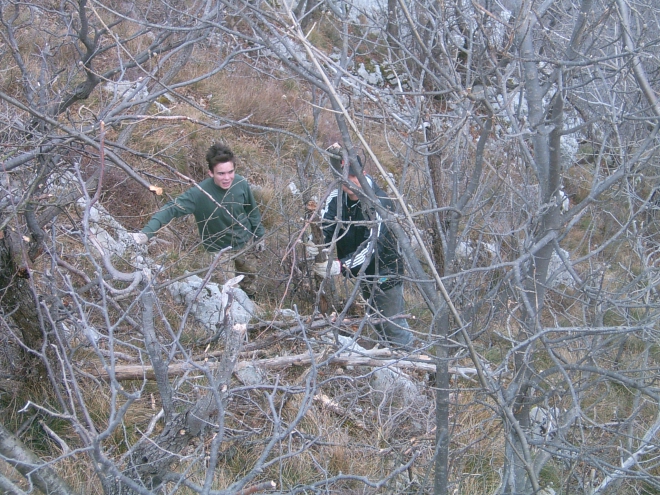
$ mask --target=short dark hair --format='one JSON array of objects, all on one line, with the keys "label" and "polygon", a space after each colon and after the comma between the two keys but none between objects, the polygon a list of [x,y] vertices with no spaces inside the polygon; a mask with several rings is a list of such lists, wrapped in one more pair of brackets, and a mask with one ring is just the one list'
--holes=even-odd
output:
[{"label": "short dark hair", "polygon": [[206,158],[208,165],[210,171],[213,172],[214,167],[219,163],[231,162],[235,165],[234,158],[234,154],[229,147],[223,144],[217,143],[210,147],[206,154]]},{"label": "short dark hair", "polygon": [[[332,169],[338,176],[343,176],[343,170],[346,166],[343,162],[343,160],[330,158],[332,159],[330,160]],[[361,173],[362,169],[362,162],[359,156],[357,156],[357,160],[359,168],[351,163],[348,166],[348,174],[353,176],[357,176]]]}]

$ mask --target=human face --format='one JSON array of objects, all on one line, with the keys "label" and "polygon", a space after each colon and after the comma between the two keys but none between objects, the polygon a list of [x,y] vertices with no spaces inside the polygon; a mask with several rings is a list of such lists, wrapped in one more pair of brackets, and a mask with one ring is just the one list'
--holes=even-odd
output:
[{"label": "human face", "polygon": [[209,176],[213,178],[215,184],[222,189],[227,190],[231,186],[235,176],[235,168],[233,162],[229,161],[231,162],[218,163],[213,167],[213,171],[209,170]]},{"label": "human face", "polygon": [[[358,200],[358,196],[349,189],[346,185],[342,185],[342,189],[352,201],[356,201]],[[348,180],[354,184],[357,188],[361,188],[358,177],[349,174],[348,176]]]}]

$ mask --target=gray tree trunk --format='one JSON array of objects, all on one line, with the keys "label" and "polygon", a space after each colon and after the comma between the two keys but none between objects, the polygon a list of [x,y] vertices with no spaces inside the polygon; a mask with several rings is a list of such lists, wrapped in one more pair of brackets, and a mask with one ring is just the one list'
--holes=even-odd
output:
[{"label": "gray tree trunk", "polygon": [[15,436],[0,424],[0,454],[4,460],[17,470],[37,488],[44,494],[55,495],[72,495],[76,493],[66,483],[45,463],[30,450]]}]

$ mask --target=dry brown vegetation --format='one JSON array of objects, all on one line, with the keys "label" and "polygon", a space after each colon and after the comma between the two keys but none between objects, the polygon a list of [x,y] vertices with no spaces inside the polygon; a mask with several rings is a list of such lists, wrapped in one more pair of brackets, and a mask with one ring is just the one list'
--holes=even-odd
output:
[{"label": "dry brown vegetation", "polygon": [[[459,201],[477,173],[477,147],[488,113],[485,106],[470,107],[475,121],[434,123],[437,138],[430,142],[425,126],[406,127],[388,114],[397,110],[374,98],[362,98],[354,88],[338,85],[360,127],[349,132],[370,173],[384,186],[377,164],[367,156],[370,148],[393,179],[415,221],[413,226],[401,213],[397,220],[410,235],[417,228],[434,257],[429,260],[417,251],[429,278],[437,267],[462,318],[473,348],[469,353],[454,314],[435,315],[451,329],[448,340],[441,339],[425,296],[411,272],[405,285],[410,327],[426,346],[413,358],[425,363],[451,348],[451,366],[472,368],[477,360],[487,373],[487,385],[474,375],[452,374],[448,389],[449,479],[454,494],[504,493],[503,477],[511,461],[510,446],[516,424],[529,433],[520,411],[535,405],[576,414],[555,436],[529,443],[532,460],[552,453],[536,477],[540,487],[551,487],[558,493],[589,493],[641,446],[659,416],[655,383],[659,360],[656,306],[658,234],[653,210],[640,207],[657,187],[653,174],[630,173],[593,198],[595,185],[626,168],[621,148],[607,148],[612,157],[598,158],[595,143],[584,142],[560,179],[573,209],[585,209],[552,225],[558,245],[569,253],[570,268],[581,283],[538,281],[526,262],[553,205],[541,202],[541,185],[519,148],[531,141],[516,141],[504,131],[509,118],[499,114],[501,127],[488,133],[482,173],[466,203]],[[330,179],[321,150],[341,135],[327,99],[318,98],[318,89],[270,55],[257,59],[248,54],[236,58],[222,71],[176,89],[173,101],[161,98],[169,114],[153,103],[140,110],[140,119],[108,125],[103,141],[142,179],[142,183],[107,158],[98,201],[128,231],[138,231],[159,207],[208,175],[204,155],[211,142],[229,143],[238,157],[237,171],[252,183],[267,230],[267,249],[260,257],[257,303],[263,312],[252,322],[239,359],[243,362],[306,354],[313,348],[324,359],[337,350],[334,333],[352,336],[368,350],[379,340],[367,324],[362,327],[363,300],[335,310],[357,318],[344,325],[312,327],[319,320],[317,290],[299,242],[308,236],[305,201],[322,199]],[[400,368],[419,388],[419,402],[401,404],[373,389],[373,365],[316,364],[267,369],[258,386],[234,377],[220,426],[211,435],[200,435],[178,453],[176,470],[202,486],[218,434],[222,437],[211,487],[222,491],[249,474],[251,483],[275,480],[280,492],[387,493],[431,493],[436,464],[438,376],[425,370]],[[113,427],[102,446],[118,467],[152,425],[149,438],[156,438],[168,424],[151,422],[163,405],[159,387],[151,380],[134,380],[111,386],[100,375],[111,356],[117,366],[148,363],[137,293],[111,295],[98,280],[104,276],[101,259],[85,240],[91,229],[83,223],[90,209],[72,201],[50,226],[52,242],[32,267],[31,289],[46,308],[61,300],[62,320],[52,317],[57,352],[51,370],[34,367],[21,353],[17,327],[4,308],[0,348],[2,422],[79,493],[101,493],[100,481],[89,463],[80,427],[89,419],[101,432],[123,405],[127,407],[119,427]],[[196,226],[191,218],[174,221],[143,251],[132,248],[111,260],[122,273],[135,272],[137,257],[149,256],[155,265],[152,283],[157,295],[155,332],[169,364],[220,362],[225,346],[223,338],[209,346],[207,333],[167,291],[168,282],[192,272],[205,276]],[[650,449],[612,489],[622,494],[658,493],[659,468]],[[101,160],[95,149],[79,147],[60,154],[54,176],[77,187],[76,178],[63,172],[78,169],[86,181],[98,170]],[[206,40],[192,51],[186,69],[167,84],[179,84],[211,72],[226,53],[219,42]],[[307,40],[326,55],[342,44],[341,25],[330,11],[315,12]],[[88,98],[71,105],[61,125],[94,125],[98,116],[108,111],[113,95],[98,88]],[[205,395],[208,381],[202,367],[170,379],[180,411]],[[362,42],[353,62],[372,66],[389,56],[378,36],[361,25],[350,25],[349,40]],[[70,45],[59,52],[52,71],[64,74],[51,84],[53,95],[85,80],[85,71],[75,69],[77,53]],[[415,100],[416,92],[394,98],[400,105],[425,104],[425,111],[445,117],[469,91]],[[21,29],[16,44],[31,71],[38,71],[38,49],[47,30]],[[113,32],[120,37],[137,36],[123,45],[130,54],[146,49],[152,39],[131,23],[120,23]],[[1,92],[17,99],[24,96],[20,69],[13,62],[0,73]],[[165,55],[153,56],[122,74],[131,82],[154,69],[161,78],[175,62],[157,65]],[[245,49],[250,26],[238,11],[225,17],[238,48]],[[98,67],[113,67],[123,56],[110,48],[99,55]],[[92,347],[82,328],[93,327],[113,338]],[[338,277],[336,283],[342,305],[348,300],[354,285]],[[294,309],[304,332],[281,319],[281,309]],[[534,315],[522,293],[540,295],[542,309]],[[19,483],[21,476],[8,463],[0,462],[3,476]],[[6,124],[6,159],[12,158],[11,135],[25,135]],[[529,389],[522,400],[514,394],[519,376]],[[7,108],[7,123],[24,117],[22,109]],[[11,174],[11,179],[32,188],[30,174]],[[439,159],[439,183],[433,179],[429,156]],[[54,28],[57,15],[42,11],[40,21]],[[267,444],[285,429],[286,433],[262,459]],[[166,487],[178,493],[195,493],[172,482]],[[58,395],[76,385],[81,388],[63,400]],[[38,204],[41,209],[58,199],[57,193]],[[165,10],[153,10],[152,23],[165,16]],[[68,322],[70,333],[63,339],[60,321]],[[116,238],[122,230],[107,224],[106,229]],[[129,139],[118,146],[127,127],[133,129]],[[70,401],[70,416],[56,413]],[[112,285],[119,291],[131,283],[125,280]],[[162,196],[149,191],[148,184],[163,189]],[[3,227],[18,215],[2,215]],[[297,196],[288,188],[292,182],[301,190]],[[433,244],[446,255],[441,264]],[[526,286],[524,268],[533,274]],[[55,391],[48,379],[64,386]],[[497,245],[495,254],[483,246]]]}]

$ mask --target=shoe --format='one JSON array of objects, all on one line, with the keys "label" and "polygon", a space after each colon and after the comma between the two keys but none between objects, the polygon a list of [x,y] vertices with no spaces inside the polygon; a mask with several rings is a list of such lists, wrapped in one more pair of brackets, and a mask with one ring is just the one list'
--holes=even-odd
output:
[{"label": "shoe", "polygon": [[251,285],[239,285],[240,289],[244,291],[251,299],[255,296],[257,292],[255,288]]}]

